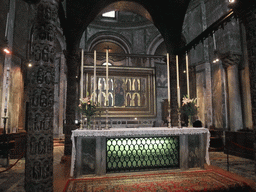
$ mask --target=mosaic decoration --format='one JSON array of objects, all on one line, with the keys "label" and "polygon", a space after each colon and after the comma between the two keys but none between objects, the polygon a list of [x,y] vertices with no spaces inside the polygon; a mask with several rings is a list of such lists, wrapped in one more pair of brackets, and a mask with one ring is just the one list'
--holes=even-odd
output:
[{"label": "mosaic decoration", "polygon": [[[130,107],[144,107],[146,106],[147,98],[147,84],[146,86],[147,79],[142,77],[138,78],[138,77],[112,77],[110,75],[109,80],[109,88],[108,92],[109,94],[108,99],[109,103],[109,107],[123,107],[121,106]],[[101,106],[106,106],[105,97],[106,99],[106,81],[104,76],[99,76],[101,77],[97,77],[96,102],[97,100],[100,105]],[[91,80],[92,84],[91,88],[91,92],[93,92],[94,83],[93,76],[91,76]],[[94,96],[94,92],[92,95]]]},{"label": "mosaic decoration", "polygon": [[29,103],[28,112],[27,145],[26,156],[25,179],[25,189],[29,192],[46,191],[48,192],[53,191],[53,116],[54,94],[54,74],[55,48],[54,42],[56,37],[56,28],[55,24],[57,19],[58,5],[55,0],[44,0],[37,4],[37,15],[32,38],[31,52],[34,65],[28,72]]}]

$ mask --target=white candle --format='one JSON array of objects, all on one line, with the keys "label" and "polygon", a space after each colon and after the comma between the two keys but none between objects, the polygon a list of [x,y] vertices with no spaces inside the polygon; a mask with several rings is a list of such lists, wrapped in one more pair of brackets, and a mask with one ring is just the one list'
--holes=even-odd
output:
[{"label": "white candle", "polygon": [[5,37],[7,37],[8,31],[9,17],[9,13],[8,11],[7,16],[6,26],[5,33]]},{"label": "white candle", "polygon": [[170,104],[170,82],[169,67],[169,53],[167,53],[167,78],[168,92],[168,108]]},{"label": "white candle", "polygon": [[179,109],[181,105],[180,100],[180,93],[179,78],[179,68],[178,59],[178,55],[176,55],[176,64],[177,78],[177,97],[178,107]]},{"label": "white candle", "polygon": [[189,74],[188,61],[188,55],[186,51],[186,66],[187,80],[187,93],[189,100],[190,98],[190,93],[189,80]]},{"label": "white candle", "polygon": [[106,105],[108,105],[108,48],[106,51]]},{"label": "white candle", "polygon": [[93,94],[94,93],[93,101],[95,104],[96,98],[96,50],[94,50],[94,90]]},{"label": "white candle", "polygon": [[80,87],[80,98],[83,98],[83,73],[84,59],[84,51],[82,48],[81,57],[81,72]]}]

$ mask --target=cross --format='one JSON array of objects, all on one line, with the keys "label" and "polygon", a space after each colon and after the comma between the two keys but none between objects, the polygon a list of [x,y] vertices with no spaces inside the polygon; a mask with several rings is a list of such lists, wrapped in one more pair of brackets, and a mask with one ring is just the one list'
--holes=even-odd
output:
[{"label": "cross", "polygon": [[113,49],[108,46],[105,48],[103,49],[109,50]]}]

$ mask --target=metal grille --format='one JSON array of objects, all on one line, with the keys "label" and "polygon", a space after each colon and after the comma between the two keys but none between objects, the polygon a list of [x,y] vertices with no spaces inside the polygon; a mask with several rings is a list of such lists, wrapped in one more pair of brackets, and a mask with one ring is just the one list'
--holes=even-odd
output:
[{"label": "metal grille", "polygon": [[107,138],[106,162],[107,172],[121,172],[128,171],[149,170],[157,168],[179,168],[179,136],[173,136],[171,137],[153,137],[125,138]]}]

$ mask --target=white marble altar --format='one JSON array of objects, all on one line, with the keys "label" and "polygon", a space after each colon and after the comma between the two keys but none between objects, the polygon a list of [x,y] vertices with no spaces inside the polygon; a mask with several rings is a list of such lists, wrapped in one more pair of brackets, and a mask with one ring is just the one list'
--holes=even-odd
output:
[{"label": "white marble altar", "polygon": [[[175,128],[153,127],[149,127],[147,128],[115,128],[107,130],[82,130],[78,129],[72,131],[72,137],[71,135],[72,143],[72,149],[71,168],[70,175],[73,177],[77,169],[81,169],[80,164],[79,164],[81,156],[79,153],[81,153],[81,144],[82,146],[81,139],[84,138],[96,138],[96,158],[95,162],[96,162],[95,168],[96,170],[96,174],[101,175],[106,174],[105,168],[106,160],[104,156],[106,150],[104,146],[100,146],[106,141],[101,138],[126,137],[139,137],[144,136],[148,137],[153,136],[151,137],[160,136],[179,136],[180,144],[180,169],[188,169],[187,161],[188,157],[188,135],[200,135],[199,148],[200,153],[201,151],[202,156],[200,165],[203,166],[204,162],[210,164],[208,151],[210,140],[210,134],[208,129],[204,128]],[[77,159],[77,155],[79,158]]]}]

